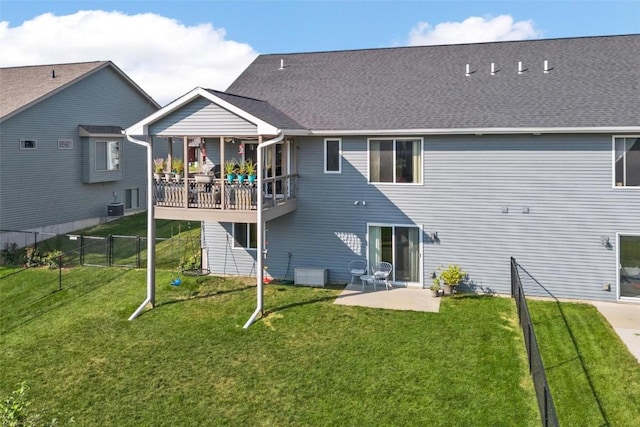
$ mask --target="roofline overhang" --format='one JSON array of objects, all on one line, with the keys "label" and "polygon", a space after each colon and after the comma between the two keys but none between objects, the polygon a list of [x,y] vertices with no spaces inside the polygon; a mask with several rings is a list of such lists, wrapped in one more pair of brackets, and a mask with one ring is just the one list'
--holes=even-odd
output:
[{"label": "roofline overhang", "polygon": [[275,135],[279,133],[279,129],[234,105],[218,97],[207,90],[200,87],[197,87],[184,95],[168,104],[164,107],[142,120],[126,129],[126,134],[133,135],[148,135],[148,129],[150,125],[172,113],[188,103],[199,97],[203,97],[223,108],[256,125],[257,129],[256,135]]},{"label": "roofline overhang", "polygon": [[478,135],[535,134],[611,134],[634,133],[640,132],[640,126],[611,126],[597,127],[540,127],[504,128],[426,128],[404,129],[372,129],[352,130],[348,129],[336,130],[311,130],[306,134],[316,136],[334,136],[338,135],[353,136],[378,135],[384,136],[399,135]]}]

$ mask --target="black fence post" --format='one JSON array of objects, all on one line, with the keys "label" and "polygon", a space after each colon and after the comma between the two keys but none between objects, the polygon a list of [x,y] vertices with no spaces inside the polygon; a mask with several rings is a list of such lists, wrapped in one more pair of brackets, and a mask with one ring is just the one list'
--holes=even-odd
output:
[{"label": "black fence post", "polygon": [[79,263],[81,266],[84,265],[84,249],[85,251],[84,244],[84,237],[85,236],[81,235],[79,237]]},{"label": "black fence post", "polygon": [[62,269],[63,257],[61,254],[58,258],[58,262],[59,278],[59,291],[62,290]]},{"label": "black fence post", "polygon": [[107,266],[111,267],[113,264],[113,237],[111,234],[107,236],[106,243],[106,248]]},{"label": "black fence post", "polygon": [[141,267],[141,257],[140,253],[141,249],[141,238],[138,234],[138,236],[136,236],[136,267],[139,268]]}]

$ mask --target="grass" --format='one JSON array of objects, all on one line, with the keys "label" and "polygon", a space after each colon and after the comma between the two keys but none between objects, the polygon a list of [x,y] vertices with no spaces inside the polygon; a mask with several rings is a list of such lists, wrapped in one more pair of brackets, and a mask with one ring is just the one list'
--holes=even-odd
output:
[{"label": "grass", "polygon": [[[173,267],[157,271],[157,307],[132,322],[126,320],[145,297],[145,270],[82,267],[62,270],[62,290],[57,270],[0,268],[0,400],[6,397],[25,380],[32,411],[58,417],[63,425],[72,417],[78,425],[453,425],[529,426],[540,423],[513,300],[499,298],[468,296],[443,299],[440,313],[417,313],[332,305],[340,290],[273,285],[266,286],[266,315],[246,331],[241,327],[255,308],[254,280],[183,276],[181,287],[169,286],[176,273]],[[530,301],[530,306],[561,425],[639,425],[640,374],[638,365],[600,314],[590,305]],[[157,250],[174,261],[176,247],[184,249],[199,231],[197,224],[158,221],[158,237],[175,237],[158,243]],[[97,227],[83,234],[138,234],[146,222],[141,214]]]},{"label": "grass", "polygon": [[532,300],[529,304],[530,310],[560,425],[599,426],[605,425],[618,426],[631,426],[640,425],[640,365],[627,349],[608,323],[592,305],[573,303],[560,303]]},{"label": "grass", "polygon": [[[213,277],[183,277],[183,286],[170,287],[172,272],[158,271],[158,306],[132,322],[126,320],[144,297],[144,270],[74,268],[75,285],[34,300],[27,287],[35,288],[42,275],[57,273],[46,270],[28,270],[0,283],[2,307],[0,396],[6,396],[22,381],[28,382],[32,410],[47,410],[63,421],[73,417],[78,425],[527,425],[540,425],[535,400],[528,373],[512,300],[484,297],[444,299],[440,313],[391,311],[332,305],[340,290],[267,285],[265,296],[268,313],[248,330],[241,328],[255,307],[255,287],[242,280]],[[27,300],[28,307],[5,314],[5,309]]]}]

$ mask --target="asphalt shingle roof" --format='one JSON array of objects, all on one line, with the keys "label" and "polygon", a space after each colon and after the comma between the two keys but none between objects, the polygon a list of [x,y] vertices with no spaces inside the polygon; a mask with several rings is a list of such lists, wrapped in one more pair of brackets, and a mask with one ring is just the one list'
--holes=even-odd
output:
[{"label": "asphalt shingle roof", "polygon": [[252,115],[280,129],[304,129],[303,126],[265,101],[209,89],[207,91]]},{"label": "asphalt shingle roof", "polygon": [[[447,129],[500,128],[640,126],[640,35],[613,36],[438,46],[430,46],[308,53],[260,55],[227,90],[228,93],[264,100],[308,129],[319,130]],[[518,61],[523,63],[524,73],[518,75]],[[470,64],[471,75],[465,76],[465,65]],[[544,61],[548,61],[549,73],[543,73]],[[494,75],[490,74],[491,62],[498,71]]]},{"label": "asphalt shingle roof", "polygon": [[108,63],[108,61],[97,61],[80,63],[0,68],[0,119],[31,104],[71,83],[80,77]]}]

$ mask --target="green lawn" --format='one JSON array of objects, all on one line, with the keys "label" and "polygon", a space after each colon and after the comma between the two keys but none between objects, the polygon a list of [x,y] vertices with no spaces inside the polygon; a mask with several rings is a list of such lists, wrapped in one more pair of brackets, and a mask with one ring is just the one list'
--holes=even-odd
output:
[{"label": "green lawn", "polygon": [[637,361],[627,349],[608,323],[591,304],[559,303],[533,300],[528,302],[553,398],[555,403],[560,425],[591,426],[640,426],[640,366]]},{"label": "green lawn", "polygon": [[183,286],[169,287],[173,272],[158,272],[158,306],[131,322],[126,320],[144,298],[144,270],[80,268],[67,272],[69,287],[43,296],[37,287],[42,275],[58,273],[41,269],[24,272],[0,281],[0,367],[0,396],[7,396],[24,380],[29,386],[30,410],[58,416],[63,423],[72,416],[79,425],[500,425],[540,425],[512,300],[499,298],[471,297],[442,300],[441,314],[392,311],[332,305],[340,290],[273,285],[266,286],[266,316],[247,330],[241,328],[255,308],[255,287],[238,279],[183,277]]},{"label": "green lawn", "polygon": [[[443,299],[440,313],[418,313],[332,305],[340,290],[274,285],[266,286],[265,303],[268,314],[247,330],[241,328],[255,308],[254,280],[183,276],[180,288],[168,285],[176,276],[177,256],[199,235],[199,225],[158,220],[158,237],[171,238],[156,245],[168,268],[157,270],[157,307],[130,323],[127,319],[145,297],[145,270],[81,267],[61,270],[0,268],[0,399],[6,398],[24,382],[30,387],[25,398],[32,402],[28,411],[49,420],[56,416],[63,426],[73,417],[76,425],[152,426],[171,425],[391,425],[538,426],[540,422],[513,300],[503,298],[464,296]],[[530,301],[530,307],[561,425],[640,425],[640,367],[602,317],[591,305]],[[82,232],[94,235],[122,234],[137,235],[144,226],[144,215],[132,216]]]}]

